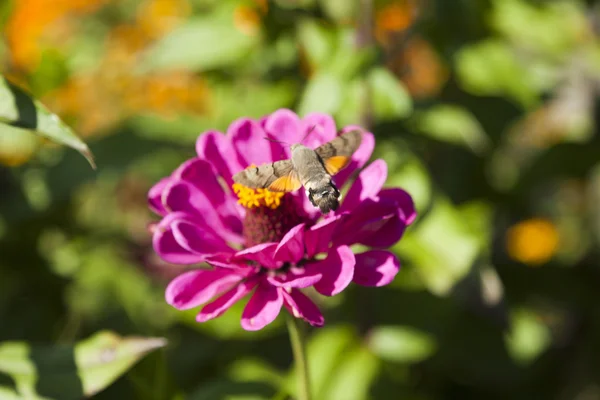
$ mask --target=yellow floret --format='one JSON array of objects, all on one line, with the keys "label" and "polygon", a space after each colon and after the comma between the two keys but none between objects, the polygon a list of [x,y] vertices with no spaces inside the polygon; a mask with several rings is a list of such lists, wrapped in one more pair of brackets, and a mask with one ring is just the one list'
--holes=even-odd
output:
[{"label": "yellow floret", "polygon": [[273,192],[266,189],[254,189],[246,187],[238,183],[235,183],[231,186],[238,197],[238,203],[247,208],[266,207],[273,209],[278,208],[281,204],[281,199],[285,193],[281,192]]}]

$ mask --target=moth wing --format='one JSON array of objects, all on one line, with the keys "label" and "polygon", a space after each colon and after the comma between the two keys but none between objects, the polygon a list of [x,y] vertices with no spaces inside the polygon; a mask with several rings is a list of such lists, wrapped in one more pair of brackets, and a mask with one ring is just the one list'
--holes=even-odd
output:
[{"label": "moth wing", "polygon": [[326,170],[330,175],[334,175],[346,166],[349,162],[352,155],[358,148],[362,140],[362,132],[358,130],[354,130],[343,134],[315,149],[315,151],[322,159]]},{"label": "moth wing", "polygon": [[348,164],[351,158],[346,156],[334,156],[323,160],[325,169],[329,175],[335,175]]},{"label": "moth wing", "polygon": [[281,160],[270,164],[266,164],[256,167],[255,166],[249,167],[239,172],[233,176],[233,181],[249,188],[267,188],[273,191],[292,191],[298,189],[301,185],[293,166],[291,160]]},{"label": "moth wing", "polygon": [[269,191],[280,192],[289,192],[297,190],[302,186],[297,173],[293,169],[289,174],[278,178],[271,183],[268,187]]}]

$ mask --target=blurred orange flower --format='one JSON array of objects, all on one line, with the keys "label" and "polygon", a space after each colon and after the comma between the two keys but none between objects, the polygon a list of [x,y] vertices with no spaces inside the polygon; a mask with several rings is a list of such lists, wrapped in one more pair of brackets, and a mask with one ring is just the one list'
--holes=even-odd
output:
[{"label": "blurred orange flower", "polygon": [[431,97],[437,95],[449,77],[449,73],[437,54],[428,42],[420,38],[414,38],[407,42],[403,52],[388,62],[388,66],[404,83],[411,94],[416,97]]},{"label": "blurred orange flower", "polygon": [[83,136],[96,135],[124,119],[137,113],[148,111],[169,117],[182,112],[198,113],[206,111],[208,89],[203,79],[190,72],[178,71],[171,71],[148,75],[143,75],[135,73],[139,60],[139,56],[151,42],[162,36],[172,29],[192,11],[188,0],[145,0],[139,6],[133,22],[120,24],[114,27],[105,38],[104,55],[96,67],[83,73],[72,75],[64,85],[48,95],[44,99],[53,110],[71,122]]},{"label": "blurred orange flower", "polygon": [[185,111],[195,113],[200,113],[206,111],[206,100],[208,92],[208,88],[202,79],[184,71],[174,71],[172,72],[149,76],[139,80],[137,90],[130,94],[128,104],[132,113],[137,112],[142,110],[155,112],[164,116],[172,116],[179,112]]},{"label": "blurred orange flower", "polygon": [[158,74],[133,77],[125,74],[110,77],[98,72],[83,76],[74,77],[65,85],[47,96],[47,101],[55,112],[68,118],[74,119],[78,132],[85,137],[106,129],[123,119],[140,112],[152,112],[167,117],[183,112],[194,113],[202,113],[206,111],[209,92],[207,86],[201,78],[189,72],[174,71]]},{"label": "blurred orange flower", "polygon": [[376,39],[384,48],[388,56],[387,67],[402,80],[411,94],[415,97],[429,97],[437,95],[448,78],[449,74],[435,51],[428,42],[421,38],[408,38],[407,30],[415,23],[421,9],[425,7],[424,0],[395,0],[386,5],[376,12],[374,34]]},{"label": "blurred orange flower", "polygon": [[399,32],[402,32],[409,28],[416,19],[418,8],[415,0],[401,0],[399,1],[395,1],[376,12],[375,23],[375,36],[380,43],[389,44],[389,36]]},{"label": "blurred orange flower", "polygon": [[63,86],[45,96],[43,100],[52,110],[66,119],[69,123],[74,124],[79,134],[84,137],[88,136],[112,125],[123,116],[118,106],[119,100],[109,86],[100,84],[97,74],[85,74],[71,77]]},{"label": "blurred orange flower", "polygon": [[506,235],[506,241],[507,251],[510,257],[520,262],[533,266],[544,264],[552,258],[558,249],[559,243],[559,236],[557,228],[552,221],[540,218],[535,218],[520,222],[510,228]]},{"label": "blurred orange flower", "polygon": [[238,5],[234,10],[234,26],[241,32],[247,35],[251,36],[257,34],[259,30],[260,26],[261,18],[258,11],[253,7],[248,6],[244,5]]},{"label": "blurred orange flower", "polygon": [[5,28],[5,33],[12,56],[12,60],[15,66],[27,70],[32,70],[39,63],[41,51],[40,47],[45,29],[51,24],[69,14],[84,14],[92,12],[110,0],[16,0],[13,10]]},{"label": "blurred orange flower", "polygon": [[261,12],[264,14],[266,14],[267,13],[269,9],[269,5],[268,0],[253,0],[256,4]]},{"label": "blurred orange flower", "polygon": [[139,6],[137,14],[137,24],[144,33],[150,38],[156,38],[162,36],[171,30],[190,14],[192,8],[187,0],[151,0],[143,3]]}]

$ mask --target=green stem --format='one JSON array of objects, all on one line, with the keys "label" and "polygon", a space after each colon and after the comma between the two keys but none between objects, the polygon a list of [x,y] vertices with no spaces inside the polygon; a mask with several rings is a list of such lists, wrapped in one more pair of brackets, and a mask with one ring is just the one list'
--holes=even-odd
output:
[{"label": "green stem", "polygon": [[302,321],[288,314],[287,317],[287,324],[296,368],[298,392],[298,400],[311,400],[310,383],[307,360],[306,356],[304,339],[304,331],[300,325]]}]

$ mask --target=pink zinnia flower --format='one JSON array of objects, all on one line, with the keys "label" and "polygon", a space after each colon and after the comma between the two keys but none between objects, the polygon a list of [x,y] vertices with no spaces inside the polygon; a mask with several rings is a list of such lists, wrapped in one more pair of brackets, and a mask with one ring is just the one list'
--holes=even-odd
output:
[{"label": "pink zinnia flower", "polygon": [[[246,188],[232,182],[232,175],[252,164],[258,165],[290,157],[289,147],[267,141],[266,136],[289,143],[299,143],[311,129],[303,144],[313,148],[333,139],[337,135],[335,123],[329,115],[311,114],[302,119],[290,110],[282,109],[257,121],[244,117],[232,123],[225,134],[214,131],[205,132],[199,137],[196,147],[198,157],[185,162],[170,176],[159,181],[149,192],[149,206],[163,218],[154,228],[153,247],[166,262],[192,265],[208,263],[211,269],[193,269],[174,278],[166,289],[166,302],[179,309],[188,309],[204,305],[196,319],[202,322],[218,317],[239,300],[252,293],[242,315],[241,326],[247,330],[258,330],[275,320],[283,305],[295,317],[302,318],[314,326],[322,326],[324,319],[318,307],[300,290],[311,286],[326,297],[338,294],[352,281],[365,286],[382,286],[391,282],[400,268],[395,254],[383,249],[397,242],[416,215],[411,197],[400,188],[382,189],[387,175],[387,166],[383,160],[377,160],[362,170],[347,192],[338,210],[323,216],[310,204],[303,190],[286,194]],[[361,145],[352,158],[352,162],[335,177],[336,185],[341,188],[355,171],[364,166],[373,151],[374,139],[371,133],[365,132]],[[355,255],[349,246],[359,244],[375,248]],[[341,131],[360,128],[348,127]]]}]

